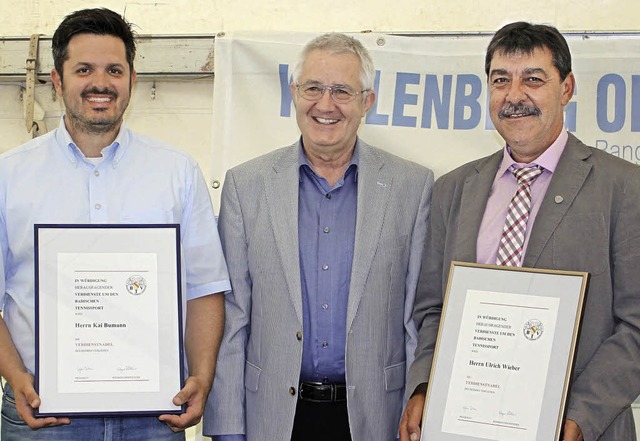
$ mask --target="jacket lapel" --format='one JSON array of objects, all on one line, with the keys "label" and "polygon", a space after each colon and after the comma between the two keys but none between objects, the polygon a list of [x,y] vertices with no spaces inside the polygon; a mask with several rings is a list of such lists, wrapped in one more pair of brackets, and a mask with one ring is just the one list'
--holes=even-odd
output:
[{"label": "jacket lapel", "polygon": [[523,263],[524,267],[535,267],[544,248],[555,230],[573,202],[583,185],[591,169],[591,163],[585,161],[591,154],[590,150],[570,133],[569,139],[561,156],[534,223]]},{"label": "jacket lapel", "polygon": [[503,156],[503,151],[501,150],[479,162],[476,167],[476,173],[468,177],[463,184],[458,221],[456,240],[456,254],[453,259],[465,262],[477,262],[477,238],[491,188],[498,168]]},{"label": "jacket lapel", "polygon": [[347,314],[347,330],[350,329],[364,291],[367,279],[379,242],[385,214],[391,191],[393,179],[389,171],[384,169],[384,163],[376,151],[363,142],[359,141],[359,154],[356,229]]},{"label": "jacket lapel", "polygon": [[291,299],[299,321],[303,321],[302,306],[301,281],[299,262],[298,225],[297,219],[298,207],[299,180],[298,153],[299,145],[297,143],[283,151],[282,155],[277,158],[270,173],[265,180],[266,192],[269,214],[275,238],[276,250],[273,250],[282,261],[284,272],[283,276],[286,281]]}]

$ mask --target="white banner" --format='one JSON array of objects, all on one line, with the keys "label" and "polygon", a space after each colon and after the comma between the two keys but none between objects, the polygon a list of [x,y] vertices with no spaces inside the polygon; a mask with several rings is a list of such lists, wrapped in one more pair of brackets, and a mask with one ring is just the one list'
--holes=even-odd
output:
[{"label": "white banner", "polygon": [[[493,127],[487,111],[487,87],[484,66],[485,49],[492,36],[451,35],[403,36],[369,33],[353,34],[369,49],[377,70],[376,85],[377,100],[360,127],[359,135],[369,143],[431,168],[438,176],[466,162],[489,154],[502,147],[502,140]],[[299,136],[289,89],[291,75],[301,48],[317,34],[305,33],[252,33],[217,36],[215,42],[215,62],[214,107],[212,173],[220,181],[228,168],[264,153],[295,142]],[[640,165],[640,34],[626,35],[568,35],[577,87],[574,97],[565,109],[565,123],[583,142]]]}]

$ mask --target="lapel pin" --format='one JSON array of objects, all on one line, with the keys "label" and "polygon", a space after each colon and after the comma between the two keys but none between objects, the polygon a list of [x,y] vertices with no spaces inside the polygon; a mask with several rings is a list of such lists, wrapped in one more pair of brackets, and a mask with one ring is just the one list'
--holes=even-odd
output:
[{"label": "lapel pin", "polygon": [[377,181],[377,185],[382,186],[380,187],[385,187],[386,189],[387,185],[388,184],[381,182]]}]

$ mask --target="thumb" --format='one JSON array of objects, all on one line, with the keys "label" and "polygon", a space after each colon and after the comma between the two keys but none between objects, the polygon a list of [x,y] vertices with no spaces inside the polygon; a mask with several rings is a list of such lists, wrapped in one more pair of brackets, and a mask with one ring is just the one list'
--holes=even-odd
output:
[{"label": "thumb", "polygon": [[40,397],[37,394],[34,389],[30,388],[25,393],[25,398],[26,400],[33,409],[35,409],[39,407],[41,403]]}]

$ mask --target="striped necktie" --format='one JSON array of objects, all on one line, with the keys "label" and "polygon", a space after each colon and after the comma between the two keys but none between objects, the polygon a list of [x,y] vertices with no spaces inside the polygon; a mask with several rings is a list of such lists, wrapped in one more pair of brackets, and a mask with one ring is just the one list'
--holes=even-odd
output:
[{"label": "striped necktie", "polygon": [[538,165],[516,168],[513,164],[509,170],[513,173],[517,180],[517,190],[509,205],[505,223],[500,241],[496,263],[497,265],[510,266],[521,266],[522,254],[531,203],[531,185],[542,172],[542,168]]}]

